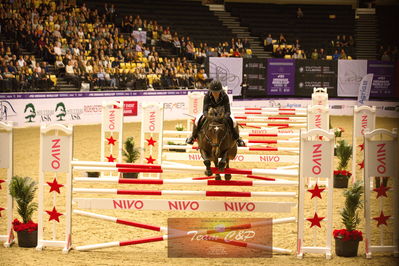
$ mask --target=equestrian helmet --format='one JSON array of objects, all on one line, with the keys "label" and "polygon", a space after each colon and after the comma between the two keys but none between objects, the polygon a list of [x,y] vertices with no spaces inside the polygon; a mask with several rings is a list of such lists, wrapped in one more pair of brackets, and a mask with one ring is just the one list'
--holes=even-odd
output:
[{"label": "equestrian helmet", "polygon": [[221,91],[223,90],[222,85],[220,81],[215,80],[213,81],[209,84],[209,90],[212,91]]}]

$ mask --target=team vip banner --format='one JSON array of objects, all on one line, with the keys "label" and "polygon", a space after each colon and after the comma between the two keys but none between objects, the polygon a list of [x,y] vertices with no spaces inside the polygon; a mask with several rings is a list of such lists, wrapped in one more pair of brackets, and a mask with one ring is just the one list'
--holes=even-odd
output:
[{"label": "team vip banner", "polygon": [[367,73],[367,60],[338,60],[338,91],[337,93],[339,97],[358,97],[358,90],[362,79]]},{"label": "team vip banner", "polygon": [[329,97],[337,97],[337,79],[338,65],[337,61],[329,60],[296,60],[296,88],[295,95],[302,96],[306,96],[310,97],[313,92],[314,87],[321,88],[327,88],[327,90]]},{"label": "team vip banner", "polygon": [[218,80],[222,83],[223,86],[226,86],[233,91],[233,95],[241,95],[241,90],[243,67],[243,58],[232,58],[214,57],[209,58],[209,77],[213,79]]}]

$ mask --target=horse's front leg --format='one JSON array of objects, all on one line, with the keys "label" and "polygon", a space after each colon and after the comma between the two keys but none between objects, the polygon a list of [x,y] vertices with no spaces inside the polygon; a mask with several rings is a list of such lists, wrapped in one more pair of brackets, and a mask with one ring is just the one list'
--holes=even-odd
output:
[{"label": "horse's front leg", "polygon": [[[230,174],[225,174],[224,177],[226,181],[231,180],[232,175]],[[227,158],[226,161],[226,165],[225,169],[229,169],[229,158]]]},{"label": "horse's front leg", "polygon": [[201,155],[204,161],[203,162],[206,167],[205,174],[205,175],[210,176],[212,175],[211,164],[211,162],[206,152],[202,150],[200,150]]},{"label": "horse's front leg", "polygon": [[[219,167],[218,166],[220,162],[218,162],[218,158],[215,158],[213,162],[214,162],[215,167]],[[215,174],[215,180],[221,180],[221,178],[220,174]]]},{"label": "horse's front leg", "polygon": [[221,159],[220,160],[217,166],[219,171],[222,171],[220,172],[224,171],[226,165],[227,159],[228,161],[227,155],[227,151],[223,152],[222,152],[220,156]]}]

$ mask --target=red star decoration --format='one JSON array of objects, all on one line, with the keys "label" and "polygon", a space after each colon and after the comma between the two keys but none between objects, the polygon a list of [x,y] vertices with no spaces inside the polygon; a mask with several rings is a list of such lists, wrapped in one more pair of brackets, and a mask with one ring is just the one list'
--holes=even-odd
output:
[{"label": "red star decoration", "polygon": [[1,184],[2,183],[6,182],[5,181],[5,180],[0,179],[0,189],[2,189]]},{"label": "red star decoration", "polygon": [[387,187],[382,184],[381,184],[379,188],[377,188],[373,189],[373,191],[377,192],[376,198],[380,198],[378,197],[383,196],[388,197],[386,193],[391,187]]},{"label": "red star decoration", "polygon": [[5,210],[5,209],[0,207],[0,218],[1,216],[1,211]]},{"label": "red star decoration", "polygon": [[59,222],[59,216],[64,215],[61,213],[57,212],[56,208],[54,206],[52,211],[47,211],[46,209],[47,214],[51,215],[50,216],[49,221],[53,220],[57,220],[55,221]]},{"label": "red star decoration", "polygon": [[325,190],[325,188],[319,188],[317,183],[316,183],[313,189],[308,189],[307,191],[311,193],[312,193],[311,199],[313,199],[315,197],[320,197],[318,198],[322,199],[321,194],[321,192]]},{"label": "red star decoration", "polygon": [[147,160],[147,164],[154,164],[154,161],[157,159],[152,158],[151,154],[150,156],[145,158]]},{"label": "red star decoration", "polygon": [[392,216],[384,216],[383,212],[382,210],[379,217],[376,217],[372,218],[378,222],[377,225],[378,228],[381,224],[385,224],[387,227],[387,225],[386,221]]},{"label": "red star decoration", "polygon": [[106,157],[109,163],[110,162],[115,162],[116,158],[112,156],[112,153],[111,155]]},{"label": "red star decoration", "polygon": [[108,145],[115,145],[115,143],[117,140],[112,137],[114,136],[109,137],[111,138],[106,138],[108,142]]},{"label": "red star decoration", "polygon": [[358,163],[358,164],[361,170],[362,169],[364,168],[364,160],[360,163]]},{"label": "red star decoration", "polygon": [[309,218],[305,219],[309,221],[310,223],[311,221],[311,225],[310,228],[314,227],[312,226],[317,226],[321,228],[320,221],[321,221],[326,217],[318,217],[317,213],[315,212],[314,216],[313,218]]},{"label": "red star decoration", "polygon": [[363,142],[362,144],[359,144],[358,147],[360,147],[360,150],[363,151],[365,146]]},{"label": "red star decoration", "polygon": [[58,183],[55,177],[53,181],[54,182],[45,182],[50,186],[50,190],[49,193],[53,192],[54,191],[60,194],[60,187],[63,187],[64,185]]},{"label": "red star decoration", "polygon": [[146,139],[147,143],[148,141],[148,146],[155,146],[155,143],[158,142],[151,137],[150,139]]}]

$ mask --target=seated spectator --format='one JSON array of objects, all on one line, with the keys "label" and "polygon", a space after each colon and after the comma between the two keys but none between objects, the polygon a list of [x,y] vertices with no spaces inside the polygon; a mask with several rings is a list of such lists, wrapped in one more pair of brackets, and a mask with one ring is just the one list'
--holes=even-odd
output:
[{"label": "seated spectator", "polygon": [[391,61],[391,59],[388,53],[388,51],[384,51],[382,56],[381,57],[381,61]]},{"label": "seated spectator", "polygon": [[280,44],[286,44],[287,42],[287,41],[283,34],[281,33],[280,32],[279,41],[278,39],[278,44],[282,45]]},{"label": "seated spectator", "polygon": [[314,49],[311,55],[311,59],[316,60],[320,57],[319,56],[317,49]]},{"label": "seated spectator", "polygon": [[320,48],[319,53],[319,59],[325,60],[327,55],[324,49],[325,48]]},{"label": "seated spectator", "polygon": [[332,54],[333,60],[338,60],[340,58],[340,54],[337,49],[336,49],[333,55]]},{"label": "seated spectator", "polygon": [[340,54],[339,59],[348,59],[346,53],[344,49],[341,49],[341,50]]}]

